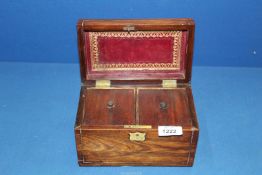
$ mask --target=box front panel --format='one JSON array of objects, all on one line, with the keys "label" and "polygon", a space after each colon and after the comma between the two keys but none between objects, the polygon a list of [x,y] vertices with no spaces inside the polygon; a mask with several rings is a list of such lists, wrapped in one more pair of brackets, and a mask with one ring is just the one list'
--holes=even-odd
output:
[{"label": "box front panel", "polygon": [[[159,137],[157,131],[158,130],[140,130],[133,129],[129,130],[86,130],[82,131],[82,148],[83,160],[82,165],[127,165],[147,165],[170,166],[191,166],[195,152],[195,145],[191,143],[193,135],[191,131],[184,131],[184,134],[181,136]],[[135,132],[145,133],[145,141],[130,141],[130,133],[137,133]]]}]

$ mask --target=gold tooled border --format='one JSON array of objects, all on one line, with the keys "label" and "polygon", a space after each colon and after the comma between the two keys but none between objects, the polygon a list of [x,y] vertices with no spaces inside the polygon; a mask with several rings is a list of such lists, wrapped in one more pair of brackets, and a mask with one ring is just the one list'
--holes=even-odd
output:
[{"label": "gold tooled border", "polygon": [[[123,32],[89,32],[90,46],[91,66],[93,71],[111,71],[132,70],[138,71],[141,70],[179,70],[180,66],[180,62],[181,56],[180,51],[181,49],[182,31],[138,31],[136,32],[129,32],[131,33]],[[143,38],[170,37],[174,37],[173,52],[173,62],[171,63],[138,63],[116,64],[103,64],[99,63],[99,56],[98,37],[111,37],[130,38],[145,37]]]}]

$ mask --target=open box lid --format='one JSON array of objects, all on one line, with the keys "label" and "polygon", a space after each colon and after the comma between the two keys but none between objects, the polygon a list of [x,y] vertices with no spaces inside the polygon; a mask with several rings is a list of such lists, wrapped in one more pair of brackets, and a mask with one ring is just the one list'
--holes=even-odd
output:
[{"label": "open box lid", "polygon": [[180,19],[172,19],[122,20],[79,20],[77,26],[81,76],[82,82],[89,80],[153,80],[174,79],[181,83],[190,83],[191,78],[192,62],[194,35],[194,22],[192,19],[182,18]]}]

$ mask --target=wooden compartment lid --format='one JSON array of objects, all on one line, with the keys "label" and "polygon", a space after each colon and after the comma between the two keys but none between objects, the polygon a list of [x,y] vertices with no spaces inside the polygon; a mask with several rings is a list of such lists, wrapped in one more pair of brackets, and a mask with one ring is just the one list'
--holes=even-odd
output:
[{"label": "wooden compartment lid", "polygon": [[77,25],[78,37],[78,45],[80,61],[81,76],[82,82],[89,80],[105,79],[112,80],[152,80],[175,79],[183,83],[189,83],[191,79],[192,62],[194,35],[194,20],[186,18],[172,19],[122,20],[90,20],[85,19],[79,20]]}]

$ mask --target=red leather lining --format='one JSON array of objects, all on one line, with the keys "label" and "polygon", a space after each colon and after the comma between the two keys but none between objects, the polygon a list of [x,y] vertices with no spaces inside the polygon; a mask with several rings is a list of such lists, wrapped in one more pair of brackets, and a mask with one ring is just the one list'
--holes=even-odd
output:
[{"label": "red leather lining", "polygon": [[99,37],[98,39],[99,55],[99,59],[100,63],[157,63],[172,63],[173,41],[173,37],[163,38],[149,38],[145,39],[137,38],[117,38]]},{"label": "red leather lining", "polygon": [[[174,39],[171,37],[162,37],[126,38],[111,37],[97,36],[98,63],[102,65],[107,64],[130,64],[137,63],[142,64],[167,63],[169,64],[173,62],[173,55]],[[183,31],[181,37],[180,49],[179,54],[180,54],[179,67],[176,69],[150,69],[134,69],[130,70],[126,69],[107,70],[107,69],[94,70],[93,67],[91,57],[93,56],[91,51],[93,42],[90,39],[89,32],[85,32],[85,55],[87,66],[86,78],[89,79],[166,79],[172,79],[170,78],[178,79],[182,79],[185,77],[185,73],[187,40],[188,31]]]}]

